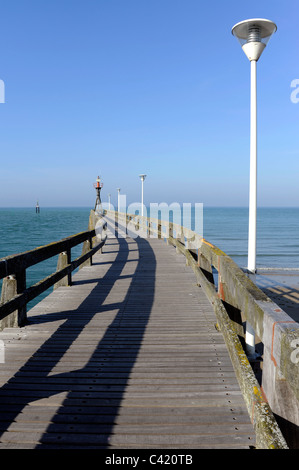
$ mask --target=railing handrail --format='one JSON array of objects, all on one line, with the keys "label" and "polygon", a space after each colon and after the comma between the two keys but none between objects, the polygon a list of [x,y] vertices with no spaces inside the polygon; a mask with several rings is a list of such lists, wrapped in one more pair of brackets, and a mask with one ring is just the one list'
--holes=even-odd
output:
[{"label": "railing handrail", "polygon": [[17,254],[4,257],[0,259],[0,279],[18,272],[48,259],[70,249],[87,240],[95,236],[95,230],[87,230],[51,243]]},{"label": "railing handrail", "polygon": [[[189,229],[167,221],[133,214],[119,213],[112,211],[105,211],[107,216],[114,217],[119,221],[130,222],[135,224],[137,228],[143,228],[149,235],[153,234],[161,238],[166,238],[168,243],[174,245],[178,251],[184,255],[188,264],[192,267],[199,283],[203,288],[214,308],[218,322],[219,327],[223,334],[249,413],[257,434],[257,439],[261,447],[272,448],[288,448],[286,442],[279,428],[269,405],[261,389],[242,346],[239,336],[223,302],[229,302],[235,308],[241,310],[246,319],[250,318],[250,324],[255,328],[268,350],[272,348],[273,354],[273,342],[272,329],[263,328],[265,321],[272,325],[277,323],[277,309],[281,317],[290,318],[255,285],[227,254],[198,234]],[[295,396],[299,395],[298,379],[279,363],[280,371],[285,372],[288,383]],[[284,336],[284,347],[290,352],[290,343],[294,338],[294,334],[299,342],[299,324],[293,334]],[[214,283],[212,266],[218,271],[218,293]],[[288,330],[288,325],[282,324],[278,327]],[[167,238],[163,231],[162,227],[166,227]],[[279,342],[279,334],[274,341]],[[174,228],[177,232],[175,237],[173,233]]]},{"label": "railing handrail", "polygon": [[[173,240],[177,246],[187,250],[191,253],[197,251],[196,256],[200,255],[207,264],[217,270],[220,276],[218,291],[219,295],[224,300],[233,301],[235,307],[241,310],[244,315],[250,322],[259,337],[263,342],[267,339],[264,334],[264,326],[263,322],[265,313],[277,317],[277,313],[284,316],[283,329],[286,322],[292,319],[283,310],[279,309],[277,305],[262,291],[253,282],[246,274],[227,254],[195,232],[190,229],[168,221],[132,214],[119,213],[120,217],[126,215],[127,218],[132,219],[138,224],[146,222],[148,230],[156,235],[163,237],[163,233],[160,228],[154,229],[152,226],[152,222],[158,225],[175,229],[177,232],[177,236],[173,236],[170,229],[168,238]],[[233,300],[231,294],[229,295],[230,287],[228,283],[230,277],[241,291],[238,296],[235,290]],[[191,247],[194,241],[195,248]],[[200,260],[198,259],[198,266],[200,266]],[[105,212],[109,215],[109,210]],[[114,211],[110,211],[112,215]]]},{"label": "railing handrail", "polygon": [[[15,311],[19,311],[19,319],[16,323],[20,326],[26,322],[26,304],[32,300],[52,286],[58,283],[65,278],[67,279],[66,285],[71,285],[71,273],[77,268],[87,261],[90,260],[95,253],[102,248],[105,243],[107,236],[93,247],[93,242],[96,238],[96,231],[94,228],[67,237],[55,242],[32,249],[25,252],[14,255],[10,255],[0,259],[0,279],[14,277],[15,287],[13,296],[0,303],[0,321],[7,317]],[[58,255],[66,254],[62,267],[58,260],[57,271],[51,274],[30,287],[26,288],[26,269],[32,266]],[[84,242],[88,244],[85,248],[83,245],[82,255],[71,261],[71,249],[76,246]]]}]

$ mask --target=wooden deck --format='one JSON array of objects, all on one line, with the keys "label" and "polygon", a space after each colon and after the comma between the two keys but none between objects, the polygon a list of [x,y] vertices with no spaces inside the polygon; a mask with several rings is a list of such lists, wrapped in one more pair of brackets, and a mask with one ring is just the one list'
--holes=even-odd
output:
[{"label": "wooden deck", "polygon": [[202,290],[197,285],[192,270],[184,264],[186,259],[160,239],[108,239],[103,254],[94,255],[93,266],[82,268],[74,277],[74,286],[58,288],[29,312],[29,325],[16,329],[8,328],[0,333],[0,339],[5,341],[5,362],[0,365],[0,435],[0,449],[19,448],[116,448],[178,448],[248,448],[255,445],[254,431],[222,336],[215,327],[216,319],[213,309]]}]

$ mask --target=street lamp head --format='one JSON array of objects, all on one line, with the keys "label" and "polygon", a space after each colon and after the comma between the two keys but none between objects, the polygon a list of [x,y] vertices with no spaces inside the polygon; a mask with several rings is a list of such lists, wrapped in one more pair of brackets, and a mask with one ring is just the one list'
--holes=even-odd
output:
[{"label": "street lamp head", "polygon": [[145,174],[142,174],[138,176],[141,178],[141,181],[144,181],[146,177],[146,175]]},{"label": "street lamp head", "polygon": [[232,33],[239,41],[241,45],[244,52],[250,61],[258,61],[271,36],[276,32],[277,28],[276,24],[269,20],[265,19],[250,19],[237,23],[232,29]]}]

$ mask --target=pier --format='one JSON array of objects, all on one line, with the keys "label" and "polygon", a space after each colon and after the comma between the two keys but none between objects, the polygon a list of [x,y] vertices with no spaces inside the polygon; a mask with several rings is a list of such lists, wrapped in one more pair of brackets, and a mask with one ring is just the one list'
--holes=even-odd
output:
[{"label": "pier", "polygon": [[[44,247],[0,260],[0,276],[3,280],[0,314],[1,323],[0,340],[4,347],[4,359],[0,365],[0,449],[118,449],[145,449],[149,448],[182,449],[286,449],[298,446],[298,379],[295,342],[299,340],[299,325],[261,291],[226,254],[190,230],[165,221],[108,211],[101,217],[91,210],[88,230]],[[26,287],[26,270],[29,266],[59,254],[56,272],[34,286]],[[247,357],[245,339],[246,321],[254,328],[260,357],[253,362]],[[27,312],[26,304],[51,286],[55,287],[51,293]],[[72,261],[71,248],[82,243],[82,256]]]}]

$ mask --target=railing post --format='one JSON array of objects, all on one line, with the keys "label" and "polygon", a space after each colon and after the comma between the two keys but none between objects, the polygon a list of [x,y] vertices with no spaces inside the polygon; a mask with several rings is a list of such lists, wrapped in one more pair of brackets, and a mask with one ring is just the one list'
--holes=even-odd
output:
[{"label": "railing post", "polygon": [[172,238],[173,238],[173,226],[171,222],[168,225],[168,230],[167,245],[171,244],[169,239]]},{"label": "railing post", "polygon": [[[17,272],[16,275],[16,284],[17,294],[22,294],[26,289],[26,271],[27,270],[23,269],[22,270]],[[18,309],[18,325],[21,326],[25,324],[27,320],[27,305],[24,305]]]},{"label": "railing post", "polygon": [[[185,239],[183,229],[183,227],[180,228],[181,230],[179,234],[177,232],[176,237],[176,238],[178,241],[179,242],[185,246]],[[176,249],[177,254],[178,253],[180,253],[180,251],[178,247]]]},{"label": "railing post", "polygon": [[247,321],[246,322],[246,332],[245,337],[246,349],[246,353],[248,357],[248,359],[256,359],[257,355],[255,349],[255,332],[251,324]]},{"label": "railing post", "polygon": [[[93,237],[90,236],[88,241],[89,243],[89,249],[90,251],[93,247]],[[92,265],[93,259],[92,261],[92,257],[91,255],[89,259],[90,263],[90,267]],[[102,247],[99,252],[102,253]]]},{"label": "railing post", "polygon": [[[92,237],[88,237],[90,238],[84,242],[83,245],[82,252],[81,254],[83,255],[89,252],[92,247]],[[85,262],[80,265],[79,269],[81,269],[86,266],[91,266],[92,264],[92,257],[89,257]]]},{"label": "railing post", "polygon": [[[71,251],[69,248],[68,250],[59,254],[57,265],[57,271],[59,271],[63,269],[70,264],[71,260]],[[62,286],[71,286],[72,282],[72,277],[70,272],[69,274],[56,283],[54,284],[53,288],[54,290]]]},{"label": "railing post", "polygon": [[203,255],[199,249],[198,251],[198,255],[197,264],[198,266],[204,274],[210,283],[215,284],[213,273],[213,270],[211,264]]},{"label": "railing post", "polygon": [[[9,275],[3,279],[2,289],[1,294],[1,305],[7,302],[17,295],[17,283],[15,275]],[[17,327],[19,322],[18,321],[18,309],[9,315],[5,318],[1,320],[1,330],[6,327]]]},{"label": "railing post", "polygon": [[[71,264],[71,249],[70,247],[67,251],[67,265]],[[68,285],[71,286],[72,284],[72,274],[70,271],[68,274]]]},{"label": "railing post", "polygon": [[[0,304],[4,304],[12,299],[18,294],[23,293],[26,289],[26,270],[22,270],[14,275],[9,275],[3,279]],[[0,322],[1,329],[8,327],[15,327],[22,326],[26,323],[27,317],[27,309],[26,304],[17,310],[13,312]]]},{"label": "railing post", "polygon": [[162,237],[162,226],[160,222],[158,222],[157,226],[158,238],[161,239]]}]

